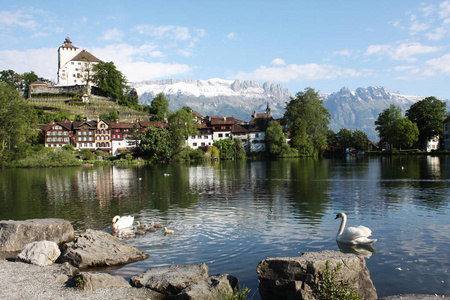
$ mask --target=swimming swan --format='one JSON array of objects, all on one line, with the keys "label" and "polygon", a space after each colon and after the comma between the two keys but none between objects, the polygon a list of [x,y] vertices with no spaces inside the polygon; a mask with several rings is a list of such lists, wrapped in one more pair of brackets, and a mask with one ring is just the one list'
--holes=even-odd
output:
[{"label": "swimming swan", "polygon": [[360,245],[368,245],[372,244],[378,240],[376,239],[369,239],[368,237],[372,235],[372,231],[368,228],[364,226],[352,227],[345,228],[347,220],[347,215],[344,213],[337,214],[335,219],[342,218],[342,220],[338,232],[336,236],[336,241],[343,243],[349,244]]},{"label": "swimming swan", "polygon": [[119,216],[115,216],[112,220],[112,226],[113,226],[115,230],[119,230],[127,228],[131,228],[133,226],[134,218],[133,216],[125,216],[121,217]]}]

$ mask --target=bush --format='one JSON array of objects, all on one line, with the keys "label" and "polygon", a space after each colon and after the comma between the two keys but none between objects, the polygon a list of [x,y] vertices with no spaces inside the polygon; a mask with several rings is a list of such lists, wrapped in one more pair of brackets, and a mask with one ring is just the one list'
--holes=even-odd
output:
[{"label": "bush", "polygon": [[336,279],[338,273],[342,266],[339,262],[334,269],[330,269],[329,262],[327,259],[325,269],[321,277],[320,286],[320,292],[319,299],[327,299],[334,300],[334,299],[338,300],[342,299],[355,300],[361,299],[360,298],[359,294],[354,290],[353,286],[354,282],[349,283],[347,282],[338,282]]},{"label": "bush", "polygon": [[79,153],[80,157],[84,160],[94,160],[95,158],[95,154],[89,150],[87,149],[83,149],[79,151]]},{"label": "bush", "polygon": [[38,152],[34,153],[26,158],[22,159],[18,161],[14,162],[13,167],[53,167],[74,166],[78,166],[82,163],[69,151],[61,149],[56,149],[47,147]]}]

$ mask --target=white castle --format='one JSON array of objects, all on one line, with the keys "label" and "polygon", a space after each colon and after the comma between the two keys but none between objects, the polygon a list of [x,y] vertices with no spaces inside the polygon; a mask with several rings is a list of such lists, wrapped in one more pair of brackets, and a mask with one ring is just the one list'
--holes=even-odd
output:
[{"label": "white castle", "polygon": [[85,50],[81,50],[77,47],[73,45],[69,37],[67,37],[64,42],[63,45],[58,48],[58,62],[57,85],[60,86],[87,85],[92,85],[89,81],[89,76],[92,75],[92,69],[93,65],[97,64],[100,60]]}]

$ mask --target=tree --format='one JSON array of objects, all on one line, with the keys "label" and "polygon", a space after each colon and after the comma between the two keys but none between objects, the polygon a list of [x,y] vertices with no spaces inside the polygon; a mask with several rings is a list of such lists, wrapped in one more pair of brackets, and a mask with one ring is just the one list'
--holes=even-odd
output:
[{"label": "tree", "polygon": [[160,93],[152,100],[150,112],[154,115],[149,119],[152,121],[165,121],[167,115],[169,111],[169,101],[165,96],[163,93]]},{"label": "tree", "polygon": [[4,84],[0,84],[0,165],[7,161],[21,158],[32,143],[34,138],[37,136],[37,132],[34,130],[37,122],[37,116],[34,110],[26,103],[24,99],[15,88]]},{"label": "tree", "polygon": [[378,119],[375,121],[376,129],[379,133],[380,138],[395,146],[401,147],[402,145],[409,147],[412,145],[411,142],[413,143],[417,141],[418,135],[418,129],[416,124],[411,122],[408,118],[402,117],[401,108],[391,104],[389,108],[384,110],[378,115]]},{"label": "tree", "polygon": [[352,136],[352,131],[348,129],[344,128],[341,128],[337,134],[337,142],[340,148],[344,149],[349,148],[351,147],[353,143]]},{"label": "tree", "polygon": [[103,113],[99,115],[99,118],[103,120],[106,120],[112,122],[117,122],[115,121],[119,120],[119,115],[117,111],[111,111],[107,114],[108,113]]},{"label": "tree", "polygon": [[157,128],[153,126],[149,126],[145,132],[142,137],[140,149],[143,156],[150,161],[155,162],[160,161],[158,162],[167,161],[172,157],[173,151],[173,145],[172,138],[171,134],[168,129],[162,128]]},{"label": "tree", "polygon": [[[290,128],[293,126],[297,119],[303,119],[306,123],[306,131],[307,137],[311,139],[311,144],[313,145],[315,154],[320,154],[324,146],[326,146],[326,138],[328,130],[329,119],[332,117],[323,105],[323,102],[320,98],[318,92],[316,92],[311,88],[306,88],[304,92],[298,92],[295,98],[291,97],[290,101],[287,105],[283,120],[285,124]],[[292,138],[298,133],[291,134]],[[297,132],[303,134],[301,130]]]},{"label": "tree", "polygon": [[311,138],[308,137],[307,132],[307,123],[305,119],[297,118],[293,123],[291,127],[291,140],[290,144],[292,148],[297,149],[300,156],[313,156],[314,152],[313,142]]},{"label": "tree", "polygon": [[9,86],[13,88],[18,91],[22,89],[23,87],[22,76],[14,71],[10,69],[6,70],[2,70],[0,73],[0,81],[5,83]]},{"label": "tree", "polygon": [[170,114],[168,118],[168,122],[170,127],[172,138],[174,145],[174,153],[176,154],[180,152],[182,148],[186,145],[186,140],[189,136],[198,134],[198,129],[200,125],[195,121],[194,115],[186,110],[180,109],[175,112]]},{"label": "tree", "polygon": [[105,92],[107,96],[117,100],[120,105],[123,105],[124,98],[124,93],[127,89],[126,84],[127,81],[124,75],[118,70],[116,68],[113,62],[105,62],[101,61],[93,66],[93,70],[92,81],[96,84],[98,88]]},{"label": "tree", "polygon": [[281,125],[277,122],[275,121],[270,121],[266,130],[265,137],[266,151],[267,151],[269,155],[278,156],[281,154],[283,145],[285,144],[285,138],[283,134],[283,129]]},{"label": "tree", "polygon": [[367,149],[368,143],[368,139],[367,135],[363,132],[359,130],[354,130],[352,134],[352,147],[359,151],[363,151]]},{"label": "tree", "polygon": [[443,122],[445,118],[446,112],[446,102],[441,101],[434,97],[428,97],[424,99],[413,104],[405,113],[406,117],[414,123],[416,123],[419,131],[418,141],[421,149],[426,149],[427,141],[437,135],[442,136],[443,134]]}]

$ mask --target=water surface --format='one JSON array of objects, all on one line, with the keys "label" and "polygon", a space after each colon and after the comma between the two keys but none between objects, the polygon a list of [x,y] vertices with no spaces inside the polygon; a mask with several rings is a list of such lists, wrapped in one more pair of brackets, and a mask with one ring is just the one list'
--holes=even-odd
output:
[{"label": "water surface", "polygon": [[[111,167],[31,169],[14,169],[0,170],[0,219],[22,219],[56,217],[70,220],[77,232],[87,228],[106,229],[115,215],[134,215],[136,221],[145,222],[156,221],[175,231],[173,236],[164,236],[162,230],[127,240],[130,244],[149,254],[151,258],[110,271],[128,278],[149,268],[179,264],[207,263],[211,274],[228,273],[238,277],[241,285],[249,287],[254,293],[258,287],[256,265],[267,257],[294,257],[306,251],[339,250],[335,237],[340,221],[334,219],[337,212],[347,212],[349,225],[364,225],[372,229],[374,237],[378,239],[374,246],[375,253],[366,251],[366,261],[379,296],[407,293],[450,294],[450,224],[449,220],[450,184],[450,157],[418,157],[323,159],[294,159],[264,162],[225,162],[214,164],[191,165],[181,164],[162,166],[121,168]],[[260,299],[258,292],[253,299]]]}]

